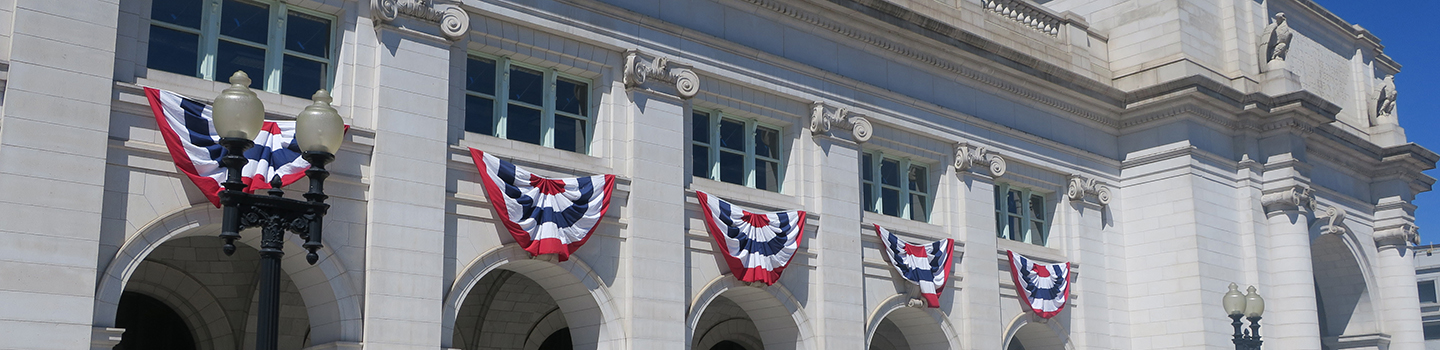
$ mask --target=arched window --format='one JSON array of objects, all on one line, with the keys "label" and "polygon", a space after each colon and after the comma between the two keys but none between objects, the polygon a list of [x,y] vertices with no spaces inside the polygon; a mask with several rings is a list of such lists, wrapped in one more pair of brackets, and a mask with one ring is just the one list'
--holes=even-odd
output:
[{"label": "arched window", "polygon": [[116,326],[125,329],[121,342],[113,349],[117,350],[132,349],[157,349],[196,350],[194,339],[188,327],[179,314],[162,302],[149,296],[133,292],[124,292],[119,303],[116,318]]}]

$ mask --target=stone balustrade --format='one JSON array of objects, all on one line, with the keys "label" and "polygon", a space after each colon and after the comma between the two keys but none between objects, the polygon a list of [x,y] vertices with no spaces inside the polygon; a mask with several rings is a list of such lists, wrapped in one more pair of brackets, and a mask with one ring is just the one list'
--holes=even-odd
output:
[{"label": "stone balustrade", "polygon": [[1024,0],[982,0],[984,7],[991,11],[1026,25],[1034,29],[1052,36],[1057,36],[1062,23],[1062,18],[1037,7]]}]

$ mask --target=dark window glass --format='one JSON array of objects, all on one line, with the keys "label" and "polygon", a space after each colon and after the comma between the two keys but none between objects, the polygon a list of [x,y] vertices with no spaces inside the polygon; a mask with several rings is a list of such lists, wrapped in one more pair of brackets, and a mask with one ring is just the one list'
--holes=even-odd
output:
[{"label": "dark window glass", "polygon": [[513,101],[517,101],[527,103],[536,106],[541,106],[543,102],[544,78],[542,72],[519,67],[512,67],[510,71],[510,75],[509,98]]},{"label": "dark window glass", "polygon": [[692,140],[703,143],[710,143],[711,130],[710,119],[709,115],[704,113],[697,112],[692,114]]},{"label": "dark window glass", "polygon": [[721,151],[719,160],[720,176],[721,181],[739,185],[745,185],[744,161],[745,157],[743,154],[739,154]]},{"label": "dark window glass", "polygon": [[1032,221],[1031,232],[1031,244],[1042,245],[1042,246],[1046,244],[1046,236],[1044,232],[1044,227],[1042,221]]},{"label": "dark window glass", "polygon": [[1425,303],[1433,303],[1437,302],[1435,281],[1422,281],[1418,283],[1418,293],[1420,302]]},{"label": "dark window glass", "polygon": [[1022,222],[1020,218],[1013,216],[1009,216],[1009,226],[1007,227],[1007,231],[1009,234],[1008,239],[1015,240],[1020,240],[1024,237],[1020,231],[1022,228]]},{"label": "dark window glass", "polygon": [[919,221],[928,221],[928,203],[925,196],[918,194],[912,194],[910,196],[910,218]]},{"label": "dark window glass", "polygon": [[173,24],[198,30],[200,27],[202,10],[204,1],[200,0],[153,0],[152,3],[151,19],[157,21]]},{"label": "dark window glass", "polygon": [[754,133],[755,143],[755,154],[762,157],[775,158],[779,158],[779,140],[778,131],[772,129],[761,127],[757,127]]},{"label": "dark window glass", "polygon": [[692,175],[696,176],[709,178],[711,176],[710,167],[710,151],[709,147],[697,145],[692,145]]},{"label": "dark window glass", "polygon": [[268,42],[269,16],[269,10],[267,5],[235,0],[225,0],[222,6],[220,28],[220,34],[257,43],[263,44]]},{"label": "dark window glass", "polygon": [[862,162],[861,166],[862,172],[862,179],[868,181],[873,181],[873,162],[872,155],[868,153],[862,155]]},{"label": "dark window glass", "polygon": [[556,82],[555,103],[555,108],[557,111],[580,115],[586,115],[588,88],[586,84],[576,82],[561,78],[557,78]]},{"label": "dark window glass", "polygon": [[536,144],[541,144],[541,111],[516,105],[510,105],[507,110],[507,126],[506,130],[508,139],[516,140]]},{"label": "dark window glass", "polygon": [[495,74],[495,62],[491,60],[480,58],[472,58],[467,61],[466,82],[466,90],[473,91],[494,96],[496,83]]},{"label": "dark window glass", "polygon": [[1045,217],[1045,209],[1043,196],[1035,195],[1030,196],[1030,210],[1033,218],[1043,220]]},{"label": "dark window glass", "polygon": [[881,191],[882,198],[881,202],[882,208],[882,213],[886,215],[895,216],[899,216],[899,207],[900,195],[898,190],[886,188],[882,188]]},{"label": "dark window glass", "polygon": [[742,152],[746,151],[745,142],[745,127],[743,123],[727,119],[721,119],[720,126],[719,142],[721,147]]},{"label": "dark window glass", "polygon": [[778,190],[778,163],[767,161],[757,159],[755,165],[755,188],[760,189],[773,191]]},{"label": "dark window glass", "polygon": [[583,152],[587,143],[585,139],[586,122],[584,120],[556,115],[554,122],[554,148],[576,152]]},{"label": "dark window glass", "polygon": [[882,159],[880,167],[881,183],[884,185],[894,186],[898,187],[900,184],[899,165],[897,161]]},{"label": "dark window glass", "polygon": [[323,58],[328,58],[330,42],[330,20],[292,11],[287,16],[285,40],[285,49],[299,52]]},{"label": "dark window glass", "polygon": [[485,135],[494,135],[494,101],[488,98],[466,95],[466,114],[465,131],[477,133]]},{"label": "dark window glass", "polygon": [[908,185],[908,189],[913,192],[921,192],[922,194],[927,192],[928,181],[926,171],[926,169],[922,167],[912,166],[909,170]]},{"label": "dark window glass", "polygon": [[1423,326],[1424,339],[1429,340],[1440,339],[1440,323],[1428,323]]},{"label": "dark window glass", "polygon": [[867,184],[862,185],[862,190],[863,204],[866,211],[874,212],[876,210],[874,200],[873,186]]},{"label": "dark window glass", "polygon": [[154,69],[190,76],[198,76],[198,58],[199,36],[194,34],[186,33],[156,26],[150,26],[150,41],[148,49],[147,67]]},{"label": "dark window glass", "polygon": [[251,89],[263,89],[265,78],[264,72],[265,50],[221,40],[218,45],[216,68],[216,80],[227,81],[234,72],[241,70],[245,71],[252,80]]},{"label": "dark window glass", "polygon": [[1011,190],[1008,194],[1006,201],[1007,205],[1006,204],[1007,209],[1010,214],[1020,214],[1020,208],[1022,207],[1019,202],[1020,202],[1022,196],[1019,191]]},{"label": "dark window glass", "polygon": [[317,90],[325,88],[326,65],[323,63],[286,54],[283,59],[281,85],[281,94],[310,99]]}]

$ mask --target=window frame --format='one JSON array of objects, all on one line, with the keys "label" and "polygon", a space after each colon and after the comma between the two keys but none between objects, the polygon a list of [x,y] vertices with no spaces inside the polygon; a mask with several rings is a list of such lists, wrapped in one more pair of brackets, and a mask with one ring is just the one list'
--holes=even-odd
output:
[{"label": "window frame", "polygon": [[[883,213],[883,190],[888,188],[899,190],[900,202],[896,217],[922,222],[929,223],[933,213],[934,186],[929,183],[931,177],[929,165],[912,161],[911,157],[901,157],[889,155],[882,150],[863,151],[860,158],[861,165],[869,169],[872,179],[867,180],[864,176],[865,169],[861,169],[860,177],[862,189],[860,197],[864,202],[864,189],[869,188],[874,196],[869,203],[862,203],[862,210],[883,215],[889,215]],[[919,168],[925,175],[925,191],[918,191],[925,202],[925,212],[922,219],[915,219],[911,198],[917,191],[910,190],[910,175],[912,168]],[[881,167],[886,159],[896,161],[899,168],[899,182],[898,186],[885,185],[880,179],[881,175]],[[866,165],[864,159],[867,154],[871,157],[870,163]]]},{"label": "window frame", "polygon": [[[585,139],[575,152],[589,156],[595,128],[595,118],[590,115],[578,115],[556,109],[556,94],[557,82],[562,79],[584,84],[585,104],[581,107],[586,114],[595,114],[593,102],[595,84],[593,79],[562,72],[555,68],[548,68],[516,61],[507,56],[500,56],[471,51],[467,53],[465,66],[468,71],[469,61],[478,58],[494,62],[494,96],[461,87],[466,97],[473,96],[492,100],[492,114],[491,129],[494,134],[489,136],[509,140],[508,133],[509,116],[507,107],[512,103],[509,97],[511,67],[516,67],[541,72],[544,86],[542,93],[542,106],[536,106],[526,102],[514,101],[520,107],[531,108],[539,107],[541,116],[541,141],[539,146],[565,151],[554,147],[554,126],[557,115],[585,121],[585,127],[582,131]],[[462,130],[468,134],[484,135],[464,129],[462,124]]]},{"label": "window frame", "polygon": [[[154,19],[145,14],[147,41],[150,27],[159,27],[198,36],[200,41],[197,45],[197,71],[193,76],[207,80],[225,82],[219,79],[229,76],[216,71],[219,43],[223,41],[254,48],[263,48],[265,52],[264,69],[261,86],[261,90],[281,95],[284,55],[292,55],[304,59],[324,63],[326,68],[322,70],[323,89],[332,90],[337,69],[336,63],[340,48],[339,20],[336,16],[278,0],[234,0],[268,6],[267,33],[266,43],[259,45],[249,41],[220,34],[220,23],[225,0],[201,0],[200,26],[198,30]],[[288,14],[293,12],[329,20],[329,44],[326,49],[328,58],[311,55],[286,49],[285,37],[288,24]],[[286,95],[306,99],[311,97]],[[149,67],[147,55],[146,69],[155,69]]]},{"label": "window frame", "polygon": [[[997,238],[1031,244],[1044,247],[1048,247],[1051,241],[1053,213],[1050,197],[1051,193],[1038,191],[1028,187],[1012,185],[1008,183],[996,183],[995,188],[995,209],[997,229],[996,234]],[[1021,224],[1020,230],[1021,234],[1019,239],[1008,237],[1006,232],[1014,229],[1010,227],[1009,220],[1013,215],[1007,209],[1008,204],[1007,197],[1011,191],[1019,191],[1022,200],[1019,217]],[[1032,208],[1031,199],[1039,196],[1044,214],[1043,218],[1036,219]],[[1035,242],[1034,232],[1039,231],[1039,243]],[[1034,221],[1040,221],[1042,225],[1038,229],[1034,227]]]},{"label": "window frame", "polygon": [[[1431,304],[1440,303],[1440,297],[1437,297],[1437,288],[1435,280],[1423,280],[1417,282],[1417,293],[1419,296],[1419,302],[1422,304]],[[1430,301],[1426,301],[1423,293],[1419,293],[1419,290],[1423,289],[1422,285],[1429,283],[1431,293],[1430,293],[1429,297]]]},{"label": "window frame", "polygon": [[[719,156],[723,151],[718,143],[720,136],[720,124],[723,119],[743,124],[745,129],[744,174],[744,182],[743,186],[777,193],[781,193],[785,182],[786,164],[783,160],[787,147],[785,133],[785,128],[768,123],[762,122],[755,118],[747,118],[725,113],[718,109],[691,108],[689,120],[693,123],[695,114],[702,113],[708,116],[709,143],[697,141],[694,135],[690,135],[690,147],[701,146],[708,148],[708,174],[691,174],[697,176],[724,183],[720,178]],[[774,158],[757,155],[756,150],[755,131],[761,127],[775,131],[777,135],[775,149],[779,156]],[[759,160],[776,163],[776,182],[773,189],[761,189],[756,187],[757,182],[755,164]],[[694,154],[692,149],[689,154]],[[695,161],[692,156],[691,162]],[[694,129],[692,124],[690,130]]]}]

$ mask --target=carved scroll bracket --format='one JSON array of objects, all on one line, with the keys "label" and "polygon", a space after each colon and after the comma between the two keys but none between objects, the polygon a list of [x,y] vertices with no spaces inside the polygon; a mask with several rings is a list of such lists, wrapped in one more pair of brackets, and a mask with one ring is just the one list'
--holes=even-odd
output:
[{"label": "carved scroll bracket", "polygon": [[1264,194],[1261,198],[1262,205],[1268,216],[1278,214],[1286,210],[1298,209],[1302,206],[1312,203],[1311,199],[1312,191],[1308,186],[1293,186],[1269,193]]},{"label": "carved scroll bracket", "polygon": [[1408,244],[1415,245],[1419,245],[1418,227],[1413,224],[1407,223],[1379,228],[1376,229],[1373,236],[1378,248],[1395,247],[1404,246]]},{"label": "carved scroll bracket", "polygon": [[815,101],[812,105],[812,110],[810,130],[815,134],[821,134],[828,133],[833,126],[851,130],[855,142],[867,142],[873,134],[873,126],[864,115],[851,112],[845,106],[831,106],[821,101]]},{"label": "carved scroll bracket", "polygon": [[405,15],[428,21],[437,23],[441,34],[446,38],[453,41],[462,39],[469,30],[470,19],[467,13],[457,5],[435,5],[432,0],[371,0],[372,19],[382,23],[394,21],[400,15]]},{"label": "carved scroll bracket", "polygon": [[669,58],[657,56],[650,60],[645,60],[638,50],[627,50],[624,72],[624,82],[627,88],[632,88],[640,86],[650,79],[669,83],[673,83],[678,95],[686,100],[698,95],[699,83],[698,75],[691,69],[682,67],[674,67]]},{"label": "carved scroll bracket", "polygon": [[1349,231],[1344,225],[1346,214],[1344,210],[1334,206],[1323,206],[1318,203],[1312,195],[1309,206],[1315,211],[1315,220],[1324,222],[1320,227],[1321,234],[1330,234],[1341,235]]},{"label": "carved scroll bracket", "polygon": [[960,142],[956,144],[954,166],[957,171],[965,171],[976,165],[984,167],[988,167],[990,175],[994,177],[999,177],[1005,175],[1007,166],[1005,159],[999,155],[989,150],[984,146],[972,146],[965,142]]},{"label": "carved scroll bracket", "polygon": [[1090,201],[1101,206],[1107,206],[1112,197],[1110,186],[1094,178],[1087,177],[1077,174],[1072,174],[1069,179],[1066,194],[1071,201]]}]

